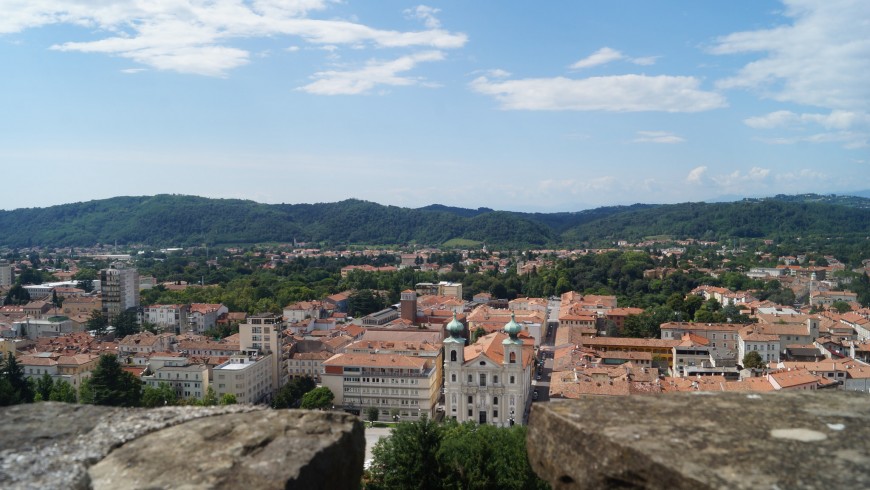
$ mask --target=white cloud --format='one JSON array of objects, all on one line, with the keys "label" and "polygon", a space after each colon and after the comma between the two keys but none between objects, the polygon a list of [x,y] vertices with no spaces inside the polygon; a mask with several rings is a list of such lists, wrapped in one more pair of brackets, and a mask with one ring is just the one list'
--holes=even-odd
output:
[{"label": "white cloud", "polygon": [[829,180],[829,176],[827,174],[809,169],[803,169],[797,172],[789,172],[782,174],[777,174],[774,179],[780,182],[805,181],[811,180],[816,182]]},{"label": "white cloud", "polygon": [[660,56],[650,56],[646,57],[632,58],[631,62],[637,65],[646,66],[654,65],[657,60]]},{"label": "white cloud", "polygon": [[819,126],[826,131],[820,133],[783,136],[772,138],[761,138],[761,140],[773,144],[794,144],[799,142],[820,143],[838,143],[849,149],[866,148],[870,142],[870,118],[868,114],[848,111],[836,110],[828,114],[809,113],[799,114],[789,111],[777,111],[761,116],[752,117],[744,120],[745,125],[758,129],[778,129],[782,128],[793,131],[819,130],[813,126]]},{"label": "white cloud", "polygon": [[719,186],[727,190],[729,190],[746,185],[755,183],[759,183],[767,178],[770,173],[770,169],[766,169],[758,167],[752,167],[748,172],[744,174],[740,170],[736,170],[729,174],[719,175],[710,178]]},{"label": "white cloud", "polygon": [[781,101],[834,109],[870,111],[870,83],[866,82],[870,69],[870,2],[862,0],[784,0],[786,8],[784,14],[792,23],[768,29],[733,33],[718,39],[711,51],[716,54],[760,53],[762,57],[743,66],[735,76],[722,80],[717,84],[721,88],[744,88],[756,90],[768,97]]},{"label": "white cloud", "polygon": [[748,118],[743,122],[749,126],[758,129],[768,129],[809,124],[817,124],[827,129],[837,129],[844,130],[857,125],[867,124],[870,120],[869,115],[848,111],[835,110],[828,114],[807,113],[799,114],[789,111],[777,111],[761,116]]},{"label": "white cloud", "polygon": [[623,59],[624,55],[618,51],[607,47],[603,47],[591,55],[572,64],[569,68],[576,69],[581,69],[608,63],[616,60]]},{"label": "white cloud", "polygon": [[440,27],[442,23],[434,16],[441,10],[423,5],[419,5],[413,9],[406,9],[404,12],[407,17],[415,19],[422,20],[427,28],[436,29]]},{"label": "white cloud", "polygon": [[637,131],[637,137],[632,141],[639,143],[656,143],[671,144],[684,142],[686,139],[665,131]]},{"label": "white cloud", "polygon": [[708,167],[704,166],[700,166],[695,168],[690,171],[686,178],[686,182],[694,184],[700,184],[704,176],[708,169]]},{"label": "white cloud", "polygon": [[127,74],[133,74],[142,72],[147,70],[143,68],[133,68],[129,69],[122,69],[121,72]]},{"label": "white cloud", "polygon": [[634,64],[646,66],[654,64],[658,57],[654,56],[634,58],[629,57],[617,50],[607,47],[602,47],[593,54],[570,65],[570,69],[582,69],[605,64],[619,60],[626,60]]},{"label": "white cloud", "polygon": [[470,86],[475,92],[495,97],[504,109],[519,110],[560,110],[634,112],[640,111],[695,112],[720,108],[726,106],[725,98],[718,93],[701,90],[699,79],[692,77],[666,76],[650,76],[630,74],[626,75],[572,79],[561,77],[492,81],[485,77],[479,77],[471,82]]},{"label": "white cloud", "polygon": [[229,0],[206,2],[157,2],[110,0],[6,0],[0,4],[0,33],[9,33],[52,24],[69,24],[83,27],[107,37],[91,41],[72,41],[60,43],[52,47],[56,50],[106,54],[130,59],[158,69],[213,76],[223,76],[230,70],[248,63],[250,55],[247,51],[231,45],[234,40],[280,36],[294,36],[314,45],[343,45],[354,47],[365,45],[386,48],[425,47],[439,49],[459,48],[467,42],[466,34],[449,32],[438,27],[434,9],[418,11],[426,16],[427,30],[406,32],[378,29],[347,20],[324,20],[309,18],[310,13],[327,9],[328,0]]},{"label": "white cloud", "polygon": [[374,88],[381,85],[392,86],[402,86],[424,84],[421,79],[399,76],[399,74],[411,70],[420,62],[437,61],[444,59],[444,54],[439,51],[428,51],[405,56],[389,61],[369,61],[363,68],[343,71],[335,70],[319,72],[314,74],[315,81],[296,90],[319,95],[352,95],[368,93]]}]

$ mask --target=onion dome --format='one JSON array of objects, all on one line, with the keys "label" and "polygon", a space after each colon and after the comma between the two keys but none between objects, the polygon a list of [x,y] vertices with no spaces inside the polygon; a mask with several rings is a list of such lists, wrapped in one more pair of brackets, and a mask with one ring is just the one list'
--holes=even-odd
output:
[{"label": "onion dome", "polygon": [[522,326],[516,322],[515,317],[515,313],[511,312],[511,319],[504,327],[504,332],[509,335],[511,339],[516,339],[518,334],[522,331]]},{"label": "onion dome", "polygon": [[453,314],[453,319],[446,325],[446,329],[450,336],[456,338],[460,338],[463,333],[465,328],[463,324],[457,319],[455,311]]}]

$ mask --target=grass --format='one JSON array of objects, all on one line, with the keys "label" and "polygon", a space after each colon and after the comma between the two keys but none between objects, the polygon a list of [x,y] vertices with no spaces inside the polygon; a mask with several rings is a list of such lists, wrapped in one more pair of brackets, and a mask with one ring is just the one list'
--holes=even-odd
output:
[{"label": "grass", "polygon": [[442,244],[445,248],[446,247],[471,248],[480,246],[484,242],[477,241],[461,238],[454,238],[447,241]]}]

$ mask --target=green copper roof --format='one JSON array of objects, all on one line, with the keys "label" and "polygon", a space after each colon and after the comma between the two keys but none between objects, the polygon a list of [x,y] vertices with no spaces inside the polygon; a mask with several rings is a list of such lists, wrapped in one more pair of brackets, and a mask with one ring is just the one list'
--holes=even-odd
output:
[{"label": "green copper roof", "polygon": [[446,329],[452,338],[453,337],[459,338],[462,334],[464,330],[464,326],[461,322],[457,320],[455,311],[453,314],[453,319],[446,325]]},{"label": "green copper roof", "polygon": [[514,340],[518,334],[522,331],[522,327],[515,319],[515,315],[512,311],[511,315],[511,319],[504,327],[504,332],[509,335]]}]

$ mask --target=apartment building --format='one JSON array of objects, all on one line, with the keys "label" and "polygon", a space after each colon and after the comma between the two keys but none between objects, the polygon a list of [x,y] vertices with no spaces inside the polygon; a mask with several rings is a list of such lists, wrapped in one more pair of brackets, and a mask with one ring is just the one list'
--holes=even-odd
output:
[{"label": "apartment building", "polygon": [[138,307],[140,302],[139,289],[139,275],[136,269],[118,265],[108,269],[100,270],[100,278],[102,305],[103,314],[111,324],[119,315],[129,309]]},{"label": "apartment building", "polygon": [[258,403],[265,402],[271,399],[273,383],[273,366],[271,354],[259,355],[252,351],[235,355],[225,362],[213,368],[212,373],[213,380],[212,385],[219,398],[226,394],[234,395],[238,403]]}]

